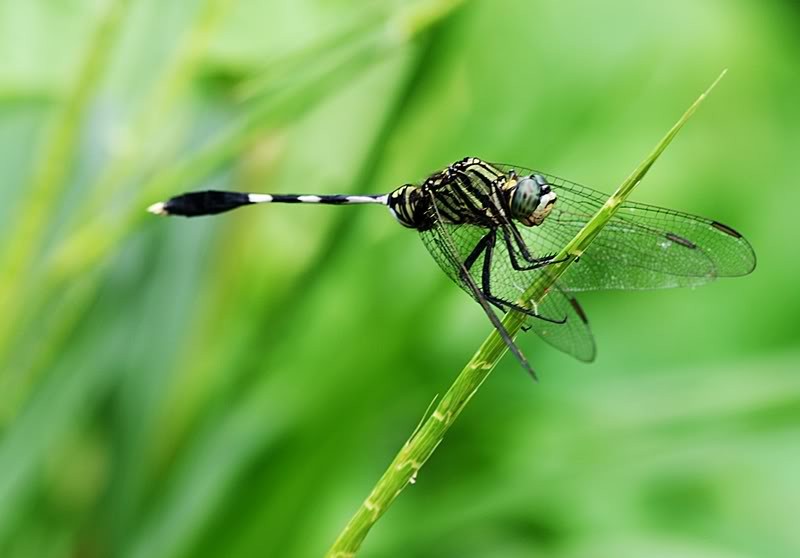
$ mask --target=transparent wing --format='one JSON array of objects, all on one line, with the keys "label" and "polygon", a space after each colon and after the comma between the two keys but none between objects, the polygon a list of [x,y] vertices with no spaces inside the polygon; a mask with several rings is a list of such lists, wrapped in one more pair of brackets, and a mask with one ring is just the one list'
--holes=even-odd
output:
[{"label": "transparent wing", "polygon": [[592,362],[596,355],[596,346],[586,316],[577,300],[559,287],[557,283],[537,306],[546,313],[560,313],[566,318],[563,323],[550,322],[531,316],[527,318],[526,327],[532,330],[542,339],[554,347],[584,362]]},{"label": "transparent wing", "polygon": [[[585,314],[575,298],[565,292],[559,278],[539,302],[526,301],[525,307],[533,309],[537,316],[528,316],[526,325],[544,340],[558,349],[574,356],[580,360],[588,362],[594,359],[596,351],[594,340]],[[471,271],[480,285],[494,297],[501,300],[508,308],[518,302],[527,289],[547,271],[547,266],[529,270],[522,270],[512,264],[512,256],[508,253],[515,245],[512,238],[505,239],[503,230],[497,230],[498,238],[491,255],[490,270],[487,278],[483,279],[483,267],[485,254],[476,262]],[[515,256],[519,263],[525,264],[520,256]]]},{"label": "transparent wing", "polygon": [[[595,344],[585,315],[575,299],[556,285],[533,308],[537,315],[527,317],[525,326],[554,347],[583,361],[592,361],[595,355]],[[485,251],[475,259],[469,269],[473,284],[478,286],[485,297],[491,296],[490,301],[507,309],[515,304],[528,286],[542,273],[542,268],[525,272],[513,268],[508,253],[508,245],[500,237],[495,245],[487,274],[484,267],[486,256]],[[477,296],[460,276],[460,269],[489,231],[478,226],[437,223],[432,229],[420,232],[421,239],[435,260],[447,275],[472,297]],[[442,242],[443,237],[449,241]]]},{"label": "transparent wing", "polygon": [[[466,283],[460,273],[461,268],[487,233],[486,229],[471,225],[438,224],[430,229],[419,232],[423,243],[441,268],[458,285],[475,299],[476,295]],[[487,292],[484,271],[485,253],[481,254],[468,269],[473,283],[479,287],[486,298],[496,305],[500,305],[507,309],[515,304],[526,287],[530,285],[540,271],[515,271],[508,261],[506,248],[498,244],[491,262],[490,276],[488,280],[491,292]],[[559,323],[564,321],[566,314],[560,305],[543,305],[535,310],[543,319]],[[490,300],[492,294],[496,300]]]},{"label": "transparent wing", "polygon": [[[755,268],[755,256],[751,246],[739,233],[722,223],[690,214],[634,202],[624,202],[577,263],[572,264],[559,281],[561,288],[568,291],[619,289],[650,289],[700,285],[721,277],[746,275]],[[552,212],[539,227],[518,227],[529,249],[535,254],[555,253],[565,246],[606,201],[609,196],[583,186],[545,173],[539,173],[547,178],[558,197]],[[537,171],[504,165],[495,165],[507,172],[513,168],[521,175]]]}]

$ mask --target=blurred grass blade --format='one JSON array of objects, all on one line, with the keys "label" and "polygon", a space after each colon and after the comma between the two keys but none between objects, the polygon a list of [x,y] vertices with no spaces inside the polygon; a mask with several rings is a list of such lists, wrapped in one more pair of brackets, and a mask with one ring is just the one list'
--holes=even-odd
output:
[{"label": "blurred grass blade", "polygon": [[122,150],[108,165],[92,188],[90,199],[86,202],[80,216],[85,218],[102,210],[102,206],[124,187],[140,166],[147,146],[152,143],[152,138],[162,134],[165,122],[194,79],[199,65],[213,36],[232,6],[233,0],[205,0],[197,9],[198,15],[176,49],[176,55],[162,72],[163,77],[157,80],[154,89],[143,104],[142,113],[134,119],[130,131],[124,134],[126,140]]},{"label": "blurred grass blade", "polygon": [[[340,534],[327,554],[328,558],[341,558],[355,556],[369,531],[409,483],[413,483],[418,472],[439,445],[452,424],[508,349],[497,331],[493,330],[447,391],[437,407],[404,445],[373,489]],[[621,203],[625,200],[709,93],[724,75],[725,70],[707,90],[695,101],[652,151],[611,196],[604,205],[554,259],[561,262],[548,267],[549,273],[527,289],[520,300],[540,301],[547,291],[572,263],[577,260],[612,217]],[[510,335],[514,336],[526,321],[526,315],[512,310],[504,317],[503,324]]]},{"label": "blurred grass blade", "polygon": [[[0,314],[7,317],[14,314],[8,307],[18,305],[22,299],[17,292],[19,285],[24,284],[30,267],[41,253],[41,245],[48,228],[49,219],[53,207],[58,205],[61,192],[69,176],[80,141],[81,129],[112,52],[113,47],[131,0],[114,0],[109,5],[100,19],[90,40],[76,79],[64,103],[60,105],[46,135],[39,159],[34,172],[28,194],[21,205],[14,213],[16,220],[9,229],[4,249],[0,254]],[[6,329],[12,326],[13,320],[5,319],[0,327],[0,339],[6,339]]]},{"label": "blurred grass blade", "polygon": [[[118,157],[111,161],[89,193],[89,199],[72,216],[72,225],[88,220],[121,189],[140,163],[143,148],[148,142],[148,138],[186,90],[211,37],[230,6],[231,0],[205,0],[192,26],[178,47],[177,54],[152,93],[145,101],[141,116],[134,121],[127,144]],[[38,346],[47,348],[34,356],[32,364],[28,365],[24,354],[22,360],[25,373],[9,378],[0,376],[0,389],[7,394],[0,405],[0,424],[11,418],[19,404],[24,400],[28,387],[33,386],[40,370],[47,366],[60,349],[74,322],[79,319],[85,306],[77,300],[91,301],[91,288],[84,286],[82,298],[74,300],[67,295],[68,305],[58,309],[37,334],[52,341]],[[62,294],[60,277],[54,276],[50,267],[26,282],[22,273],[9,279],[6,315],[23,314],[23,320],[7,320],[0,327],[0,362],[7,360],[5,352],[12,346],[13,333],[4,331],[3,326],[24,332],[25,319],[33,319],[56,292]],[[96,87],[88,85],[96,82],[102,73],[98,50],[107,55],[109,48],[109,33],[114,34],[124,19],[124,3],[117,2],[100,25],[85,65],[91,69],[91,79],[85,76],[79,80],[79,92],[67,104],[66,112],[70,114],[69,133],[62,129],[66,124],[58,123],[59,152],[67,147],[60,145],[69,137],[76,136],[90,104]],[[50,174],[43,186],[42,199],[32,195],[28,205],[36,204],[37,210],[21,217],[27,228],[37,220],[40,237],[46,230],[46,221],[38,222],[41,211],[50,212],[53,205],[58,203],[57,186],[63,186],[69,164],[60,164],[59,183],[52,182],[54,176]],[[18,245],[26,248],[29,261],[24,262],[21,254],[13,257],[22,271],[41,250],[36,250],[36,234]],[[99,241],[105,235],[94,230],[95,237],[87,240],[85,248],[105,245]],[[82,279],[88,282],[100,281],[103,276],[95,274]],[[51,159],[58,154],[51,152],[55,147],[45,153],[45,158]],[[4,301],[0,287],[0,309]],[[77,146],[71,145],[68,153],[73,153]],[[34,178],[36,185],[43,179]],[[49,164],[42,164],[41,168],[49,168]],[[72,141],[77,144],[77,136]]]},{"label": "blurred grass blade", "polygon": [[328,37],[297,52],[289,54],[263,67],[260,72],[237,88],[237,97],[243,100],[257,99],[274,90],[282,90],[298,73],[299,68],[306,71],[309,64],[313,66],[330,57],[331,53],[340,52],[347,48],[355,47],[372,59],[379,59],[389,52],[419,36],[430,27],[442,21],[463,4],[466,0],[437,0],[411,3],[405,6],[377,5],[367,4],[359,8],[357,16],[349,21],[344,21],[338,29]]}]

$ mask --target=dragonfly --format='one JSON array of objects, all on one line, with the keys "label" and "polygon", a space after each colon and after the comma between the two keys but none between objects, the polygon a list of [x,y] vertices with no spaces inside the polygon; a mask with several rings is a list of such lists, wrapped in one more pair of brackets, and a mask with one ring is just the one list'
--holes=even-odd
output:
[{"label": "dragonfly", "polygon": [[549,287],[540,300],[523,300],[523,294],[534,281],[541,280],[557,260],[557,255],[605,203],[609,196],[571,181],[526,168],[488,162],[468,156],[429,176],[422,183],[407,183],[390,192],[378,195],[274,194],[210,190],[185,193],[151,205],[147,210],[154,214],[190,217],[218,214],[248,205],[279,203],[345,205],[370,204],[385,205],[399,224],[417,231],[423,243],[443,271],[481,306],[496,330],[523,368],[536,378],[530,364],[496,313],[515,310],[525,315],[524,330],[531,330],[552,346],[585,362],[595,360],[596,348],[587,317],[573,293],[598,290],[634,290],[697,286],[722,277],[745,276],[755,268],[756,256],[749,242],[735,229],[716,220],[636,202],[624,202],[584,252]]}]

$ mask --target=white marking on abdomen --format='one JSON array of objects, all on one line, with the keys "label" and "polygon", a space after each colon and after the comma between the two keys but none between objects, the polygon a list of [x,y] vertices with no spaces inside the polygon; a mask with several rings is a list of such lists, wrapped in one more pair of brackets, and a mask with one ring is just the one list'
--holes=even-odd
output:
[{"label": "white marking on abdomen", "polygon": [[353,195],[347,197],[347,203],[370,203],[387,204],[387,197],[386,195],[378,197]]},{"label": "white marking on abdomen", "polygon": [[318,203],[322,200],[319,196],[313,195],[302,195],[297,198],[300,202],[307,203]]},{"label": "white marking on abdomen", "polygon": [[273,196],[268,194],[248,194],[248,200],[252,203],[269,203],[273,201]]}]

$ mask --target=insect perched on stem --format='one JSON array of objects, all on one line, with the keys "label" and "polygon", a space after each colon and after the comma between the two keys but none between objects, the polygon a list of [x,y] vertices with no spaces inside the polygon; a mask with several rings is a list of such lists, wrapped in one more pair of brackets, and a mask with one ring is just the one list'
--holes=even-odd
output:
[{"label": "insect perched on stem", "polygon": [[479,303],[513,354],[530,374],[534,372],[494,311],[518,310],[526,316],[525,329],[531,329],[551,345],[586,362],[595,357],[595,346],[585,313],[571,293],[578,291],[614,289],[650,289],[700,285],[718,277],[747,275],[755,268],[755,255],[749,243],[735,229],[714,220],[636,202],[624,202],[581,257],[568,268],[538,301],[520,299],[527,288],[555,262],[555,256],[604,204],[608,196],[584,186],[536,171],[490,163],[469,156],[428,177],[421,185],[406,184],[389,193],[380,195],[295,195],[206,191],[186,193],[149,206],[149,212],[162,215],[198,216],[216,214],[247,205],[267,203],[348,204],[384,204],[401,225],[417,230],[430,253],[446,274]]}]

